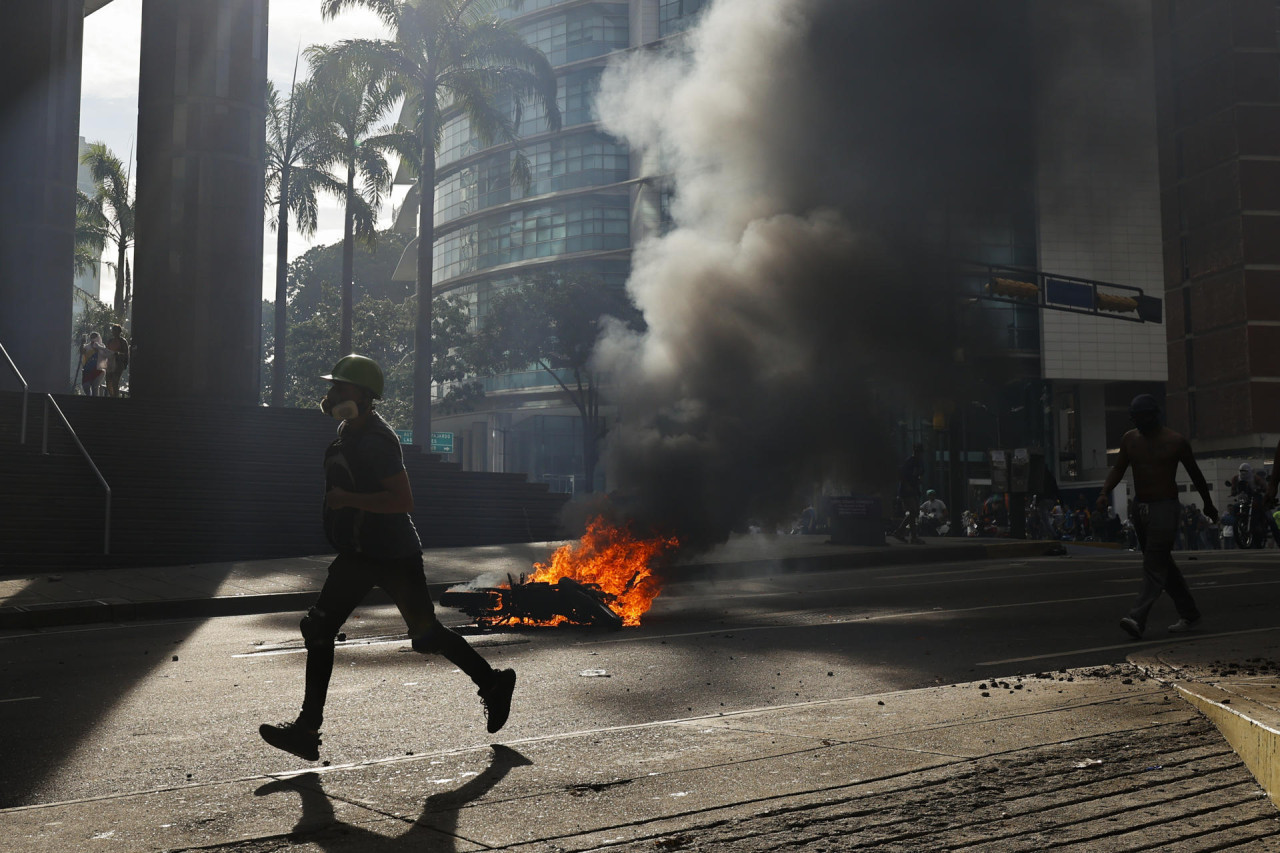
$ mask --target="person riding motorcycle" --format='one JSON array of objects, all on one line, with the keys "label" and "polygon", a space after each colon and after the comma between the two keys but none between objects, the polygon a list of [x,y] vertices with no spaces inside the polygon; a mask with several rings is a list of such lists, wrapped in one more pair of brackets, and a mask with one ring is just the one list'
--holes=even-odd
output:
[{"label": "person riding motorcycle", "polygon": [[1231,496],[1235,497],[1240,494],[1246,494],[1252,496],[1259,496],[1264,494],[1267,486],[1266,480],[1261,473],[1253,470],[1250,463],[1246,462],[1240,464],[1237,475],[1225,484],[1231,488]]},{"label": "person riding motorcycle", "polygon": [[1249,462],[1243,462],[1238,468],[1238,473],[1226,482],[1234,505],[1235,527],[1235,539],[1239,547],[1261,547],[1265,545],[1269,524],[1268,514],[1264,507],[1264,498],[1267,487],[1267,479],[1259,472],[1254,470]]}]

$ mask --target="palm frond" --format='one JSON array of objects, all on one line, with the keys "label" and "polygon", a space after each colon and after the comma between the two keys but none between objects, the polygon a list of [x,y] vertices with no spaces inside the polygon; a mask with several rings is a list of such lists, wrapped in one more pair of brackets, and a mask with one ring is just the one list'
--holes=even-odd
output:
[{"label": "palm frond", "polygon": [[362,243],[371,248],[376,245],[377,233],[377,207],[358,194],[353,196],[351,203],[355,237]]},{"label": "palm frond", "polygon": [[372,10],[388,28],[394,31],[398,26],[402,12],[402,8],[405,4],[404,0],[322,0],[321,5],[322,17],[327,20],[333,18],[346,8],[355,7],[363,7]]}]

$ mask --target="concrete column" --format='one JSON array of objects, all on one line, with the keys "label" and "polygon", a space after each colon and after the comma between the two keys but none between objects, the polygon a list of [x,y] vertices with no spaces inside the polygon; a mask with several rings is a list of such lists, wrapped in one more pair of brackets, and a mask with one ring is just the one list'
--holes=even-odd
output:
[{"label": "concrete column", "polygon": [[261,288],[262,284],[267,0],[146,0],[143,5],[139,102],[137,232],[133,326],[135,353],[130,365],[134,395],[153,398],[195,396],[221,402],[256,404],[259,386]]},{"label": "concrete column", "polygon": [[[84,6],[83,0],[13,0],[5,3],[0,36],[0,340],[35,391],[66,393],[71,387],[70,364],[74,235]],[[11,370],[0,359],[0,389],[20,388]]]}]

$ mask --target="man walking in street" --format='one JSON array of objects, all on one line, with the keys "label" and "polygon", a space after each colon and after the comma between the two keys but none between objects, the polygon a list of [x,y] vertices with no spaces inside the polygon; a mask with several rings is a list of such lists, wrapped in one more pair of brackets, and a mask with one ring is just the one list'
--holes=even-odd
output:
[{"label": "man walking in street", "polygon": [[260,735],[270,745],[310,761],[318,760],[323,712],[334,662],[334,643],[342,626],[371,589],[378,585],[391,596],[405,621],[415,652],[440,654],[473,679],[482,701],[490,734],[500,730],[508,717],[517,674],[511,669],[496,670],[459,635],[438,622],[425,580],[421,543],[410,515],[415,506],[397,435],[374,408],[384,389],[383,371],[374,360],[354,353],[339,360],[331,374],[321,377],[333,383],[320,407],[340,422],[338,436],[325,451],[326,493],[323,514],[326,535],[337,553],[315,606],[311,607],[299,624],[306,648],[305,693],[301,711],[294,722],[260,726]]},{"label": "man walking in street", "polygon": [[1174,603],[1180,619],[1168,629],[1175,633],[1190,631],[1198,625],[1201,615],[1183,576],[1173,559],[1172,552],[1181,514],[1176,479],[1177,465],[1182,464],[1203,500],[1205,515],[1212,521],[1218,517],[1207,483],[1196,462],[1187,438],[1160,424],[1160,407],[1152,395],[1143,394],[1132,399],[1130,414],[1136,428],[1126,433],[1121,440],[1117,461],[1107,477],[1098,500],[1098,508],[1105,509],[1110,494],[1120,483],[1129,467],[1133,468],[1134,500],[1130,511],[1143,555],[1143,587],[1130,613],[1120,620],[1120,627],[1135,639],[1142,639],[1149,612],[1162,591],[1167,591]]},{"label": "man walking in street", "polygon": [[[922,544],[923,540],[919,537],[917,523],[921,501],[921,482],[923,474],[923,445],[918,443],[913,446],[913,453],[903,462],[898,491],[898,499],[905,514],[901,522],[891,534],[905,544]],[[910,540],[903,533],[909,533]]]}]

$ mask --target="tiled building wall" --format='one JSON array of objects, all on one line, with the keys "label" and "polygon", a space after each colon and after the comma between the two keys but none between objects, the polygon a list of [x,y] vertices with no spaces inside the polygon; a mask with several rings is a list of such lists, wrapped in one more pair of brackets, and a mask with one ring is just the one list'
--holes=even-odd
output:
[{"label": "tiled building wall", "polygon": [[[1149,2],[1134,0],[1063,4],[1037,0],[1034,21],[1041,60],[1038,108],[1038,160],[1039,258],[1042,271],[1140,287],[1149,295],[1163,295],[1163,270],[1152,35]],[[1167,379],[1167,353],[1164,324],[1132,322],[1046,310],[1042,318],[1042,353],[1044,378],[1058,380],[1139,380],[1163,382]]]},{"label": "tiled building wall", "polygon": [[1159,0],[1154,4],[1160,92],[1162,178],[1169,340],[1169,424],[1190,434],[1199,446],[1230,455],[1273,444],[1280,427],[1280,215],[1280,16],[1276,0]]}]

